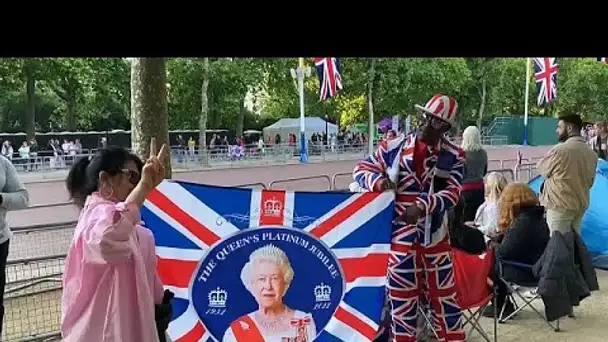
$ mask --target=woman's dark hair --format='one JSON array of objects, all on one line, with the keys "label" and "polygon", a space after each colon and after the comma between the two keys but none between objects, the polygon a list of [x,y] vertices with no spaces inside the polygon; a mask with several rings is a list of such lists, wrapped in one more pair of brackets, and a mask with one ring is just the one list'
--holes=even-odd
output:
[{"label": "woman's dark hair", "polygon": [[67,189],[70,195],[70,198],[78,207],[83,208],[87,196],[98,190],[99,186],[99,175],[102,170],[111,175],[115,175],[119,173],[127,161],[133,161],[141,173],[143,167],[143,163],[140,158],[123,148],[117,147],[110,147],[96,151],[91,157],[84,157],[78,160],[70,169],[66,182]]}]

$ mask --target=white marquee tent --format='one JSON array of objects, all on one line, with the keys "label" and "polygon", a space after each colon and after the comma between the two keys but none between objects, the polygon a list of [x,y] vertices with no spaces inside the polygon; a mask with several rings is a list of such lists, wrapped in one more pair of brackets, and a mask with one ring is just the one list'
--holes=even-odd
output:
[{"label": "white marquee tent", "polygon": [[[279,133],[282,142],[287,142],[289,133],[292,133],[296,135],[296,141],[299,141],[300,131],[300,118],[284,118],[263,129],[264,140],[267,141],[269,136],[274,137]],[[326,121],[319,117],[305,117],[305,132],[307,139],[310,139],[313,133],[325,133],[327,128],[328,134],[334,133],[337,134],[339,129],[338,125],[328,122],[326,127]]]}]

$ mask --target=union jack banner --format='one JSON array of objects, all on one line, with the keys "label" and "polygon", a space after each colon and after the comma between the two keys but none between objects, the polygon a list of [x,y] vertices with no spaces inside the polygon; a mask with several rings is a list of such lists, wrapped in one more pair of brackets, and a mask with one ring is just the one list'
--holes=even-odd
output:
[{"label": "union jack banner", "polygon": [[[385,296],[395,194],[391,192],[342,193],[334,192],[305,192],[219,187],[184,182],[164,181],[149,195],[142,209],[142,218],[145,226],[153,232],[156,242],[157,270],[164,286],[175,294],[172,304],[173,318],[166,333],[172,340],[181,342],[240,341],[292,342],[303,341],[373,341],[380,325]],[[287,320],[281,331],[272,331],[261,321],[263,308],[285,308],[282,312]]]},{"label": "union jack banner", "polygon": [[557,62],[557,58],[548,58],[534,58],[534,63],[535,77],[538,97],[537,100],[538,105],[548,105],[554,101],[557,96],[557,76],[559,69]]},{"label": "union jack banner", "polygon": [[608,63],[608,57],[598,57],[597,60],[599,62]]},{"label": "union jack banner", "polygon": [[336,96],[339,91],[343,89],[342,83],[340,61],[338,57],[315,57],[314,60],[319,80],[319,84],[320,100],[323,101],[331,97]]}]

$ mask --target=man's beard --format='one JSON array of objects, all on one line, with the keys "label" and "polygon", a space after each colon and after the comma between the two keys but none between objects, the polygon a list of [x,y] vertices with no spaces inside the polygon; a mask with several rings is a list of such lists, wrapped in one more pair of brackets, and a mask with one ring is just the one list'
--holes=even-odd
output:
[{"label": "man's beard", "polygon": [[558,135],[558,141],[560,142],[564,142],[569,138],[568,135],[564,134],[562,135]]}]

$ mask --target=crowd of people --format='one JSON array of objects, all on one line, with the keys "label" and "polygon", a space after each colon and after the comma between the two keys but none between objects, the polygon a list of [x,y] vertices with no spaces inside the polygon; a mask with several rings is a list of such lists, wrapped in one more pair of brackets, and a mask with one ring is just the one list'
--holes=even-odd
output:
[{"label": "crowd of people", "polygon": [[[242,160],[248,157],[259,157],[273,153],[284,153],[295,155],[299,153],[298,137],[293,133],[288,133],[285,139],[281,134],[267,135],[266,142],[261,134],[255,134],[235,137],[232,141],[225,135],[213,134],[207,147],[210,158],[228,158],[232,160]],[[337,152],[341,148],[351,148],[355,149],[365,147],[367,143],[367,134],[342,130],[339,133],[313,132],[308,140],[307,146],[311,155],[318,155],[325,151]],[[187,142],[180,134],[175,141],[178,162],[189,160],[196,161],[196,148],[197,144],[191,135]]]}]

